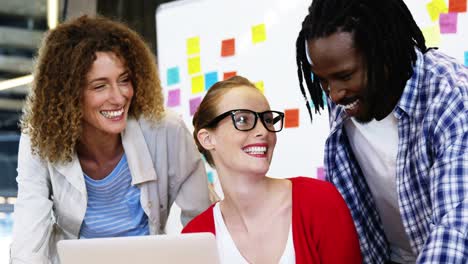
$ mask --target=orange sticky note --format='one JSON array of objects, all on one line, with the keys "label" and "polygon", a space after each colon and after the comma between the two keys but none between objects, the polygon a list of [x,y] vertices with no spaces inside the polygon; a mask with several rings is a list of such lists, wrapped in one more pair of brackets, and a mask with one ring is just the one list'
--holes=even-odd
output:
[{"label": "orange sticky note", "polygon": [[252,26],[252,42],[255,44],[260,42],[264,42],[266,39],[266,29],[265,24],[257,24],[259,25]]},{"label": "orange sticky note", "polygon": [[286,109],[285,112],[285,123],[284,127],[287,128],[299,127],[299,109]]},{"label": "orange sticky note", "polygon": [[187,49],[187,55],[199,54],[200,52],[200,39],[197,35],[196,37],[192,37],[187,39],[186,43]]},{"label": "orange sticky note", "polygon": [[223,76],[223,80],[224,80],[228,79],[237,75],[237,72],[236,71],[232,71],[230,72],[224,72]]},{"label": "orange sticky note", "polygon": [[188,58],[188,72],[190,75],[194,74],[199,73],[201,72],[201,68],[200,57],[198,56],[196,57]]},{"label": "orange sticky note", "polygon": [[421,29],[421,30],[423,34],[426,41],[426,46],[429,47],[438,47],[440,46],[441,38],[440,29],[439,25],[436,25],[428,27],[422,28]]},{"label": "orange sticky note", "polygon": [[192,77],[191,82],[191,90],[192,94],[195,94],[200,93],[204,91],[204,75],[198,75],[200,76],[196,76]]},{"label": "orange sticky note", "polygon": [[264,82],[262,81],[257,81],[259,82],[255,82],[255,86],[263,93],[264,93]]},{"label": "orange sticky note", "polygon": [[222,57],[233,56],[235,53],[235,39],[233,38],[229,39],[226,39],[222,41],[221,50],[221,55]]},{"label": "orange sticky note", "polygon": [[426,5],[426,7],[429,13],[430,17],[432,21],[436,21],[439,17],[440,13],[446,13],[448,12],[448,8],[444,0],[432,0],[431,2]]},{"label": "orange sticky note", "polygon": [[449,0],[449,12],[466,12],[467,10],[467,0]]}]

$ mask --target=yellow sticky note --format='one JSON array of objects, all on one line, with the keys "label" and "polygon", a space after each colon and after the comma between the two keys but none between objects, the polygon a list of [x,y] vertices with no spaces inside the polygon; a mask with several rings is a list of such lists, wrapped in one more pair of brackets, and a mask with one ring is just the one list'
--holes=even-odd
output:
[{"label": "yellow sticky note", "polygon": [[426,41],[426,46],[429,47],[439,47],[441,39],[440,30],[439,25],[433,25],[435,26],[426,27],[421,29],[423,34]]},{"label": "yellow sticky note", "polygon": [[432,21],[434,21],[438,20],[441,13],[446,13],[448,12],[448,8],[446,2],[443,0],[431,0],[433,1],[429,2],[426,6],[429,14]]},{"label": "yellow sticky note", "polygon": [[264,82],[262,81],[257,81],[259,82],[255,82],[255,86],[263,93],[264,93]]},{"label": "yellow sticky note", "polygon": [[201,71],[201,67],[200,58],[198,55],[197,57],[193,57],[188,59],[188,72],[190,75],[194,74],[202,72]]},{"label": "yellow sticky note", "polygon": [[196,76],[192,77],[191,82],[191,88],[192,94],[195,94],[200,93],[204,91],[204,76],[202,75],[198,75],[200,76]]},{"label": "yellow sticky note", "polygon": [[197,36],[195,37],[188,38],[186,43],[187,47],[187,53],[188,55],[199,54],[200,52],[200,38]]},{"label": "yellow sticky note", "polygon": [[266,39],[266,29],[265,24],[257,24],[259,25],[252,26],[252,41],[254,44],[265,41]]}]

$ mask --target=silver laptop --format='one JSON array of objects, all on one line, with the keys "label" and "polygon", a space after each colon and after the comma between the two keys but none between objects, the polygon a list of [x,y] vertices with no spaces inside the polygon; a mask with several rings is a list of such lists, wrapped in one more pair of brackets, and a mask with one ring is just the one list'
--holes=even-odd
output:
[{"label": "silver laptop", "polygon": [[215,264],[220,264],[217,250],[216,241],[214,235],[210,233],[192,233],[190,234],[148,236],[107,238],[69,240],[62,240],[57,243],[58,252],[61,264],[101,264],[105,263],[120,264],[131,264],[135,263],[142,264],[183,264],[192,263]]}]

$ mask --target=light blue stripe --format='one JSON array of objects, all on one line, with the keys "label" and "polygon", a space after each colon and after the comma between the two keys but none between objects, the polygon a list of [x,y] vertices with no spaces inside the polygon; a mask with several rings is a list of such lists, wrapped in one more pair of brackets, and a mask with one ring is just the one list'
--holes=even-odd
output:
[{"label": "light blue stripe", "polygon": [[85,175],[85,181],[88,194],[88,202],[86,214],[80,232],[80,238],[127,236],[145,235],[149,234],[148,219],[141,206],[140,201],[140,191],[138,187],[131,185],[131,176],[125,154],[110,174],[101,180],[95,180]]}]

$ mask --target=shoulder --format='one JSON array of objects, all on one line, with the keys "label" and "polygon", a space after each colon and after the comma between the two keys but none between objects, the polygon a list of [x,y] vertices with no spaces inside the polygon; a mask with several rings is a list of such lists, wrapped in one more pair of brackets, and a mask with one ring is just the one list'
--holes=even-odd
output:
[{"label": "shoulder", "polygon": [[423,86],[427,86],[429,88],[425,89],[436,101],[434,102],[442,101],[451,102],[456,99],[461,100],[466,100],[468,95],[468,68],[457,61],[456,59],[449,56],[436,50],[430,50],[424,54],[424,74],[422,82]]},{"label": "shoulder", "polygon": [[213,209],[215,205],[216,204],[212,204],[210,207],[200,214],[194,218],[183,228],[182,233],[189,233],[206,232],[210,232],[214,234],[215,234],[215,226],[214,222]]},{"label": "shoulder", "polygon": [[290,178],[289,180],[292,182],[294,191],[306,196],[315,195],[319,196],[325,195],[329,196],[330,195],[336,195],[337,191],[335,187],[329,182],[312,178],[299,176],[299,177]]},{"label": "shoulder", "polygon": [[324,209],[332,207],[340,206],[344,204],[344,200],[334,185],[329,182],[312,178],[304,177],[296,177],[294,178],[290,178],[293,186],[293,196],[295,201],[300,201],[300,205],[301,204],[310,208],[313,207],[320,208]]},{"label": "shoulder", "polygon": [[171,110],[165,110],[165,111],[161,119],[154,121],[149,120],[143,117],[139,117],[137,121],[144,134],[151,133],[160,133],[165,132],[171,134],[172,136],[180,131],[188,131],[187,127],[181,116]]}]

